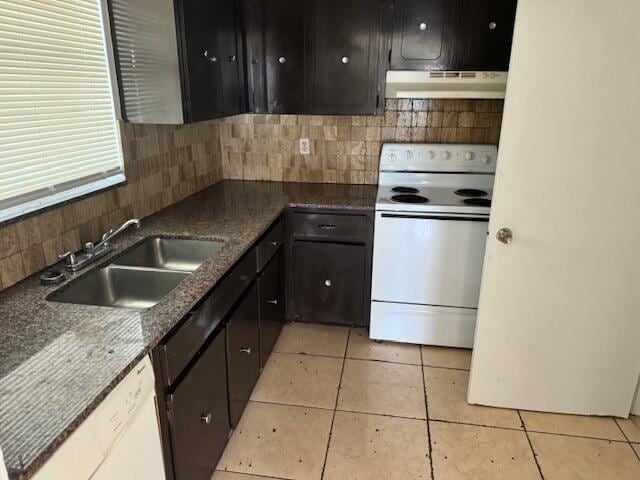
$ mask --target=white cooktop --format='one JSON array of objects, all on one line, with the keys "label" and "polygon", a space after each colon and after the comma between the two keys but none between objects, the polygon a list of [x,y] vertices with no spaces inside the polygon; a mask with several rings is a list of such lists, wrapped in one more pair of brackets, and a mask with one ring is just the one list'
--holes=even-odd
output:
[{"label": "white cooktop", "polygon": [[[492,197],[497,148],[491,145],[447,144],[385,144],[382,148],[376,210],[383,211],[410,212],[463,213],[489,215],[490,206],[481,204],[477,205],[465,203],[467,201],[482,203],[490,202]],[[410,200],[417,195],[428,199],[420,203],[404,202],[392,197],[406,194]],[[470,195],[466,196],[455,193],[463,189],[481,190],[485,194]],[[417,192],[392,191],[397,187],[417,190]],[[484,200],[467,200],[473,198]]]}]

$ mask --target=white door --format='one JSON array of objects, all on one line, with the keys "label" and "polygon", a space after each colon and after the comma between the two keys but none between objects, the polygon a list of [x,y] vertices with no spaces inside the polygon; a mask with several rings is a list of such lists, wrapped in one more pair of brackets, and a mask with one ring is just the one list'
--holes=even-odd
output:
[{"label": "white door", "polygon": [[[638,60],[640,5],[638,0],[587,1],[581,0],[519,0],[518,7],[481,294],[468,397],[470,403],[544,411],[626,416],[630,410],[640,370],[640,166],[640,64]],[[513,242],[505,245],[496,239],[496,232],[504,226],[513,230]]]}]

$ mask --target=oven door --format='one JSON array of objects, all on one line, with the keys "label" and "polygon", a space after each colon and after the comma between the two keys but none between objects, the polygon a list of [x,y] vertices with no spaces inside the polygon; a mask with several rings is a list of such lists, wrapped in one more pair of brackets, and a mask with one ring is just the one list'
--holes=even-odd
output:
[{"label": "oven door", "polygon": [[477,308],[488,225],[488,215],[475,215],[424,213],[377,212],[375,224],[372,289],[372,301],[394,302],[467,308]]}]

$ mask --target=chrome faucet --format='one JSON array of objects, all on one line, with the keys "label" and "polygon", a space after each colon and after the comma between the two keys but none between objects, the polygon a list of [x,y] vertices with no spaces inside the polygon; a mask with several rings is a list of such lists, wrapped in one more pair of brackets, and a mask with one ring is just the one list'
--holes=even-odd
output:
[{"label": "chrome faucet", "polygon": [[99,259],[112,251],[111,240],[120,234],[133,224],[138,229],[140,226],[140,219],[129,219],[116,230],[112,229],[103,234],[101,241],[96,244],[90,242],[86,243],[82,253],[67,252],[57,256],[61,259],[66,259],[66,269],[75,272]]}]

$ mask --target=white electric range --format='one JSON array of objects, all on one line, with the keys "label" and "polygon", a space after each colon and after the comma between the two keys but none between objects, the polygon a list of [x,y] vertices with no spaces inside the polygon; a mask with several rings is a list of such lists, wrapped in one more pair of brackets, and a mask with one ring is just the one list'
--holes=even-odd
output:
[{"label": "white electric range", "polygon": [[441,346],[472,347],[473,341],[497,153],[496,145],[433,144],[385,144],[382,149],[375,220],[370,335],[373,339]]}]

